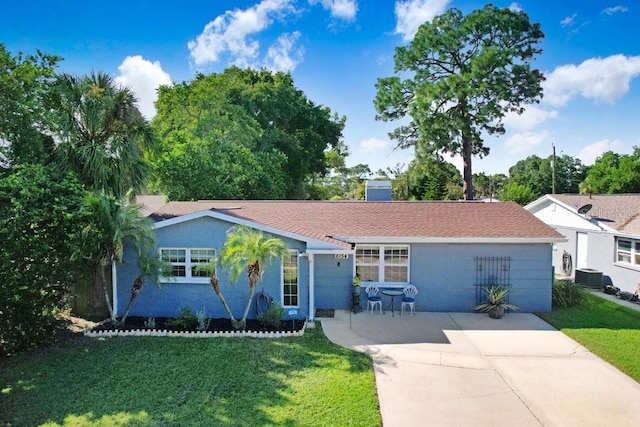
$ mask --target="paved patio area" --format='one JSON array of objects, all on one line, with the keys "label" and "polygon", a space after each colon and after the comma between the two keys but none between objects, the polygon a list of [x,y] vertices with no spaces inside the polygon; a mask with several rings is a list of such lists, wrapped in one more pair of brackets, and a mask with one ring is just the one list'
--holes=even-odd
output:
[{"label": "paved patio area", "polygon": [[640,385],[533,314],[508,313],[502,320],[491,319],[487,315],[468,313],[417,313],[413,316],[371,315],[367,312],[354,315],[347,311],[337,311],[334,318],[319,320],[327,337],[333,342],[372,355],[383,422],[386,427],[401,426],[640,426]]}]

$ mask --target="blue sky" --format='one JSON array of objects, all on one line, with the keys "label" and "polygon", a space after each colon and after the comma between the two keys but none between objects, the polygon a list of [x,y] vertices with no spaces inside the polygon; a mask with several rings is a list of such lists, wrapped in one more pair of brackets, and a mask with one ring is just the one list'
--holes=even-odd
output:
[{"label": "blue sky", "polygon": [[[374,101],[376,79],[392,75],[394,47],[410,42],[419,25],[454,6],[465,13],[484,6],[485,2],[472,0],[344,0],[162,1],[19,1],[0,0],[0,40],[13,54],[38,50],[64,57],[58,71],[85,75],[93,70],[107,72],[136,92],[143,113],[151,119],[156,86],[193,79],[196,72],[221,72],[231,64],[291,72],[297,87],[305,92],[309,99],[347,117],[344,139],[351,151],[347,164],[367,163],[373,171],[410,162],[413,152],[396,150],[387,135],[397,124],[375,121]],[[493,1],[496,6],[524,10],[533,22],[539,22],[545,34],[542,53],[534,65],[546,74],[543,103],[527,109],[524,115],[506,117],[507,134],[485,139],[492,152],[484,159],[474,158],[473,172],[507,173],[509,167],[530,155],[548,156],[555,144],[557,154],[573,155],[589,165],[606,150],[630,154],[634,145],[640,145],[640,24],[640,4],[627,0],[567,0],[552,2],[543,0]],[[450,160],[460,167],[459,157]]]}]

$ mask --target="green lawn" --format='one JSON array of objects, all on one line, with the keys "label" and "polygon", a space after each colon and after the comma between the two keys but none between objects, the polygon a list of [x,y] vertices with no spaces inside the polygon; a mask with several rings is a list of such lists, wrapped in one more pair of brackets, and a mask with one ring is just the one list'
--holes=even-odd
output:
[{"label": "green lawn", "polygon": [[324,337],[319,324],[315,330],[307,330],[304,337],[280,339],[226,338],[203,339],[175,338],[129,338],[83,339],[6,359],[0,360],[0,425],[23,426],[41,425],[54,426],[318,426],[330,425],[351,426],[380,426],[382,422],[379,410],[371,357],[332,344]]},{"label": "green lawn", "polygon": [[583,305],[560,309],[555,309],[550,313],[539,314],[540,317],[561,331],[636,380],[640,383],[640,311],[630,309],[589,293],[587,303]]}]

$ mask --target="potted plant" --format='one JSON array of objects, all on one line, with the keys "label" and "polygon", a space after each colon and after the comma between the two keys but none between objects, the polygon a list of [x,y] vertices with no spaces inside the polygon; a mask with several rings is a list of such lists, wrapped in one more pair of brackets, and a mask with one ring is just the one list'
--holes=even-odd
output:
[{"label": "potted plant", "polygon": [[356,275],[354,276],[352,284],[353,284],[353,294],[355,295],[359,295],[360,293],[360,286],[361,280],[360,276],[356,273]]},{"label": "potted plant", "polygon": [[518,310],[518,306],[506,302],[508,297],[509,290],[506,286],[494,285],[482,287],[486,300],[474,308],[474,311],[479,312],[487,312],[491,318],[500,319],[503,316],[505,309],[514,310]]}]

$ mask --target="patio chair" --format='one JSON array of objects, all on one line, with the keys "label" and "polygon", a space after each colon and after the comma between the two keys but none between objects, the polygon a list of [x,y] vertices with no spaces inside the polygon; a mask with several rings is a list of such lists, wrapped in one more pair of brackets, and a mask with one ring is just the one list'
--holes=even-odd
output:
[{"label": "patio chair", "polygon": [[413,285],[409,285],[405,287],[404,286],[403,291],[404,295],[401,302],[401,314],[404,314],[405,305],[409,306],[412,316],[415,311],[415,297],[418,292],[417,288]]},{"label": "patio chair", "polygon": [[382,298],[379,294],[379,289],[377,285],[368,285],[365,289],[367,296],[367,309],[371,308],[371,315],[373,315],[373,312],[376,305],[378,305],[380,313],[382,314]]}]

